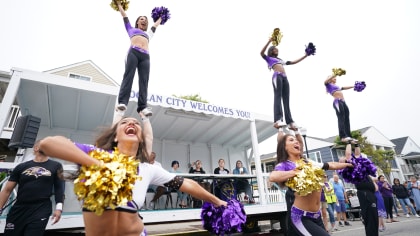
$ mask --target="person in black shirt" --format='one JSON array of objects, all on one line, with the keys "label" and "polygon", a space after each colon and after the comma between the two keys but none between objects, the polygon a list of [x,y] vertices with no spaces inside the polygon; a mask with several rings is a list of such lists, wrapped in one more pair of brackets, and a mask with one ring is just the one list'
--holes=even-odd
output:
[{"label": "person in black shirt", "polygon": [[393,183],[395,184],[392,186],[392,190],[396,197],[398,199],[407,218],[411,217],[410,216],[407,210],[407,205],[411,210],[413,215],[419,218],[420,217],[417,213],[410,201],[409,198],[409,194],[408,190],[404,185],[400,184],[400,180],[398,178],[394,178]]},{"label": "person in black shirt", "polygon": [[[33,147],[35,159],[17,165],[12,172],[9,179],[6,184],[5,188],[0,193],[0,206],[2,210],[14,188],[18,185],[18,188],[16,201],[10,210],[7,215],[4,233],[5,236],[20,235],[43,236],[48,220],[51,214],[52,225],[56,223],[60,220],[63,207],[64,195],[63,167],[61,163],[52,160],[39,149],[39,140]],[[54,212],[52,212],[52,204],[50,198],[54,194],[56,204]]]}]

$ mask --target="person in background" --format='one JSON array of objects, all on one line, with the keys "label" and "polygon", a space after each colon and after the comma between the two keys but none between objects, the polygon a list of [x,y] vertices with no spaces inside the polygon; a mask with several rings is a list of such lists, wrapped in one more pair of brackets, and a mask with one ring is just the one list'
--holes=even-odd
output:
[{"label": "person in background", "polygon": [[[254,198],[253,200],[253,195],[251,186],[247,179],[237,179],[235,182],[235,186],[237,190],[244,190],[246,195],[245,196],[244,200],[248,201],[250,204],[254,204],[255,202]],[[243,167],[243,165],[242,161],[238,160],[236,163],[236,167],[233,169],[232,173],[235,175],[242,175],[246,174],[248,175],[249,173],[246,167]]]},{"label": "person in background", "polygon": [[377,184],[378,180],[377,178],[372,178],[373,182],[375,186],[375,194],[377,201],[377,206],[378,218],[379,228],[378,226],[379,232],[382,232],[386,230],[386,227],[384,221],[387,217],[386,207],[385,206],[383,198],[380,192]]},{"label": "person in background", "polygon": [[146,16],[141,16],[137,18],[134,29],[132,26],[119,0],[114,0],[118,7],[120,13],[123,18],[125,27],[131,43],[126,59],[125,70],[118,97],[118,104],[116,110],[118,112],[123,116],[129,100],[133,82],[136,71],[137,70],[139,81],[138,79],[139,89],[137,108],[137,112],[142,113],[146,116],[151,116],[152,114],[151,108],[147,107],[147,103],[148,85],[150,69],[149,41],[162,21],[160,17],[148,31],[148,20]]},{"label": "person in background", "polygon": [[[194,162],[190,168],[189,173],[192,174],[204,174],[206,173],[202,167],[202,163],[201,160],[198,160]],[[208,182],[203,180],[203,179],[200,178],[196,180],[198,183],[200,185],[209,192],[211,192],[211,184]],[[203,203],[201,200],[193,197],[193,208],[201,208]]]},{"label": "person in background", "polygon": [[203,174],[207,173],[203,170],[202,166],[202,162],[200,160],[196,160],[198,161],[194,162],[190,168],[189,173],[192,174]]},{"label": "person in background", "polygon": [[[348,199],[343,185],[339,181],[339,177],[336,173],[333,176],[333,186],[337,199],[336,210],[337,214],[337,218],[339,222],[339,226],[343,227],[344,225],[348,226],[352,225],[347,221],[346,212],[346,203],[348,203]],[[344,224],[340,221],[343,220]]]},{"label": "person in background", "polygon": [[420,211],[420,181],[418,181],[416,176],[412,176],[411,175],[410,180],[408,183],[408,189],[411,193],[412,196],[415,203],[416,212],[419,213]]},{"label": "person in background", "polygon": [[[4,232],[4,236],[15,235],[23,235],[40,236],[44,235],[45,229],[47,225],[49,216],[51,216],[52,224],[56,223],[60,220],[63,208],[64,196],[64,189],[63,168],[62,164],[56,161],[52,160],[40,150],[38,140],[34,145],[33,150],[34,156],[33,160],[18,164],[11,173],[10,177],[6,183],[6,185],[0,193],[0,207],[2,211],[13,189],[18,186],[16,201],[7,215]],[[56,203],[54,212],[52,210],[52,204],[50,198],[53,194]]]},{"label": "person in background", "polygon": [[378,180],[377,184],[380,192],[384,201],[385,207],[387,214],[387,223],[398,222],[398,221],[393,218],[392,208],[393,206],[393,201],[392,188],[390,184],[388,183],[383,175],[378,176]]},{"label": "person in background", "polygon": [[392,190],[396,197],[399,201],[401,205],[405,216],[408,218],[410,217],[408,210],[407,212],[407,206],[411,211],[413,216],[420,217],[415,210],[409,199],[409,192],[407,188],[404,185],[400,184],[400,180],[398,178],[394,178],[392,188]]},{"label": "person in background", "polygon": [[[163,186],[151,185],[149,185],[149,189],[151,189],[155,192],[154,196],[150,202],[148,208],[146,209],[151,210],[153,210],[154,209],[158,199],[167,191],[167,188]],[[152,151],[149,157],[149,163],[152,165],[158,166],[158,167],[162,168],[162,166],[160,162],[156,161],[156,153]]]},{"label": "person in background", "polygon": [[[177,196],[180,201],[179,207],[180,206],[182,208],[187,208],[187,203],[186,205],[188,194],[185,193],[179,190],[177,190]],[[171,170],[168,171],[171,173],[182,173],[179,169],[179,162],[175,160],[173,162],[172,160],[171,168],[172,166]]]},{"label": "person in background", "polygon": [[[329,232],[336,230],[338,230],[335,224],[335,218],[334,213],[335,207],[338,201],[334,191],[333,185],[328,181],[328,176],[324,174],[324,187],[322,188],[321,201],[324,225],[326,230]],[[327,214],[328,211],[328,216],[330,224],[331,224],[331,228],[328,227]]]},{"label": "person in background", "polygon": [[[233,181],[232,179],[228,178],[221,178],[219,179],[214,179],[213,183],[211,184],[214,184],[214,194],[220,198],[222,199],[229,200],[235,197],[236,195],[234,190]],[[228,169],[225,168],[225,160],[221,158],[221,159],[218,160],[218,167],[214,169],[214,174],[219,174],[226,175],[230,173]]]}]

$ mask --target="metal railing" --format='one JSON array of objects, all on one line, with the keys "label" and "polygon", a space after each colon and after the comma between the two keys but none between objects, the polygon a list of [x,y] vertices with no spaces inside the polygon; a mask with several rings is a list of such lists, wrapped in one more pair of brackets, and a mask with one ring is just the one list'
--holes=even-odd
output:
[{"label": "metal railing", "polygon": [[16,124],[17,119],[21,116],[21,112],[20,107],[16,105],[12,105],[6,121],[4,126],[3,129],[7,131],[13,131],[14,128]]}]

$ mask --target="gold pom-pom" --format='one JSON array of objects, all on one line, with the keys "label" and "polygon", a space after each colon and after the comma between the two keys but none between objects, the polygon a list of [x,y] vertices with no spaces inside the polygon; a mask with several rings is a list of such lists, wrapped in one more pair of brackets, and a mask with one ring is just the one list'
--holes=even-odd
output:
[{"label": "gold pom-pom", "polygon": [[340,68],[334,68],[332,69],[334,76],[341,76],[346,74],[346,71],[344,69]]},{"label": "gold pom-pom", "polygon": [[301,196],[305,196],[315,191],[320,191],[324,184],[323,182],[324,170],[318,167],[313,166],[311,162],[305,162],[302,159],[296,162],[296,169],[301,170],[297,175],[290,179],[286,182],[286,186],[292,188],[297,194]]},{"label": "gold pom-pom", "polygon": [[272,33],[271,38],[273,46],[278,46],[280,43],[283,36],[282,33],[279,28],[275,28]]},{"label": "gold pom-pom", "polygon": [[112,3],[111,1],[110,5],[112,8],[113,9],[117,11],[119,11],[118,4],[115,2],[118,1],[120,2],[123,9],[125,11],[127,10],[130,2],[127,0],[112,0]]},{"label": "gold pom-pom", "polygon": [[74,191],[79,200],[83,200],[83,207],[94,212],[98,215],[101,215],[106,208],[114,209],[118,206],[122,206],[127,205],[127,202],[132,200],[132,191],[136,180],[142,178],[137,175],[137,169],[140,162],[133,157],[122,154],[121,155],[116,147],[114,152],[110,153],[104,150],[97,149],[89,152],[90,156],[101,161],[104,164],[100,166],[82,166],[79,176],[74,182]]}]

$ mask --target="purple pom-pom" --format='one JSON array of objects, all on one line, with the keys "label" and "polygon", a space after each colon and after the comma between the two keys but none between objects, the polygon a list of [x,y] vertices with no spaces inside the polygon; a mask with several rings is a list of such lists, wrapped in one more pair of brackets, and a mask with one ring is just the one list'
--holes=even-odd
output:
[{"label": "purple pom-pom", "polygon": [[352,158],[350,162],[353,166],[354,167],[347,167],[341,170],[338,170],[338,172],[343,178],[346,182],[356,184],[366,181],[369,175],[374,176],[376,176],[376,171],[377,169],[373,162],[369,159],[361,156],[357,159],[352,153]]},{"label": "purple pom-pom", "polygon": [[358,82],[360,81],[356,81],[354,86],[354,90],[358,92],[360,92],[364,90],[366,86],[365,82],[364,81]]},{"label": "purple pom-pom", "polygon": [[306,47],[305,52],[307,56],[314,55],[315,55],[316,50],[315,46],[311,41]]},{"label": "purple pom-pom", "polygon": [[156,22],[161,16],[162,20],[160,24],[163,25],[170,19],[170,13],[168,9],[168,8],[162,6],[160,7],[156,7],[152,10],[152,14],[151,15],[154,22]]},{"label": "purple pom-pom", "polygon": [[204,203],[202,207],[201,218],[202,220],[203,228],[214,234],[218,235],[222,235],[229,234],[242,231],[242,227],[246,221],[246,214],[243,206],[238,200],[232,199],[227,202],[227,207],[215,207],[211,204],[207,202]]}]

